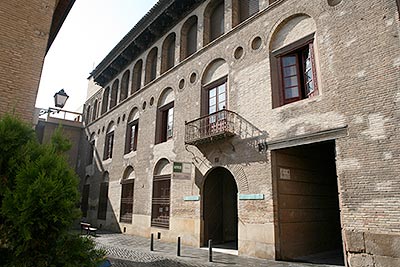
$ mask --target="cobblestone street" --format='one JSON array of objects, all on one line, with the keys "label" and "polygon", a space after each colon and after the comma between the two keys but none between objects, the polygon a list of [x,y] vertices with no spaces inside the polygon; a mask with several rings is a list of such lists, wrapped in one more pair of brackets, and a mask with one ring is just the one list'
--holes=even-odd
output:
[{"label": "cobblestone street", "polygon": [[182,246],[181,253],[181,257],[176,257],[176,244],[162,242],[155,239],[154,244],[154,251],[150,253],[150,240],[145,238],[123,234],[107,233],[100,233],[95,239],[98,247],[106,250],[108,257],[112,263],[112,266],[119,267],[198,267],[221,266],[250,266],[259,267],[263,266],[274,267],[334,267],[331,265],[321,265],[301,263],[280,262],[268,260],[264,260],[227,254],[217,252],[213,252],[213,262],[208,262],[208,251],[204,249]]}]

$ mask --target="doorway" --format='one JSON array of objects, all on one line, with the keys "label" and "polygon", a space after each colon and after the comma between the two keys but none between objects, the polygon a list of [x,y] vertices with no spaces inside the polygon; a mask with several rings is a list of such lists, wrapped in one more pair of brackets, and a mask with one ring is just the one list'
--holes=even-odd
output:
[{"label": "doorway", "polygon": [[341,231],[340,213],[336,170],[335,151],[335,141],[330,141],[276,150],[272,152],[273,170],[273,180],[276,194],[274,199],[276,203],[277,214],[276,241],[277,259],[285,260],[323,264],[344,265],[343,249]]},{"label": "doorway", "polygon": [[221,167],[217,167],[210,172],[206,177],[203,187],[203,216],[204,222],[203,241],[203,245],[208,246],[208,239],[212,239],[213,244],[217,247],[232,249],[237,249],[238,245],[238,221],[237,198],[238,189],[233,175],[226,169]]}]

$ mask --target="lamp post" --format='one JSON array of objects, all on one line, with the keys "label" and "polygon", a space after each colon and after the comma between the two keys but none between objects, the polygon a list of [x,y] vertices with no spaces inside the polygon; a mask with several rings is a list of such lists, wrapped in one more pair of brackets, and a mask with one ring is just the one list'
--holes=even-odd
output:
[{"label": "lamp post", "polygon": [[55,107],[59,108],[60,109],[50,108],[50,107],[47,109],[41,109],[39,113],[39,116],[49,113],[53,113],[57,112],[57,113],[61,111],[61,110],[64,106],[66,102],[69,97],[64,90],[65,89],[61,89],[60,91],[54,94]]}]

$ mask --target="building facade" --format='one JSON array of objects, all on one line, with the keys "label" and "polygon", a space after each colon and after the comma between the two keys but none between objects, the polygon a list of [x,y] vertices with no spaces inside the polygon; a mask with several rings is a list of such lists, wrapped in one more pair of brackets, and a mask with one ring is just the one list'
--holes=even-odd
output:
[{"label": "building facade", "polygon": [[102,228],[148,237],[152,233],[160,233],[163,240],[174,242],[179,235],[185,245],[204,246],[208,240],[237,249],[239,254],[270,259],[311,261],[314,254],[328,261],[335,254],[339,262],[348,266],[396,266],[400,264],[400,160],[399,132],[400,78],[399,14],[396,1],[284,0],[269,1],[259,0],[194,0],[184,1],[160,0],[93,71],[90,78],[91,92],[84,109],[87,141],[80,154],[86,163],[85,175],[82,179],[82,210],[86,219]]},{"label": "building facade", "polygon": [[35,110],[35,105],[38,88],[45,55],[50,47],[70,10],[76,0],[41,0],[25,1],[12,0],[8,1],[1,1],[0,6],[0,29],[1,33],[0,44],[0,116],[5,113],[10,113],[15,114],[30,124],[36,119]]}]

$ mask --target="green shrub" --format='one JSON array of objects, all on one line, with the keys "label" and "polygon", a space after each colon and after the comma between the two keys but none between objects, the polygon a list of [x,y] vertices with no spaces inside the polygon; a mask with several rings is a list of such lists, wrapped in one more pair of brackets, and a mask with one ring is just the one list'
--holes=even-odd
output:
[{"label": "green shrub", "polygon": [[7,262],[7,266],[96,266],[97,262],[104,257],[104,252],[96,250],[92,241],[69,233],[72,224],[80,215],[80,211],[76,208],[76,204],[79,200],[78,185],[78,178],[74,172],[69,166],[63,154],[71,146],[68,140],[63,137],[60,129],[55,132],[51,144],[45,145],[39,144],[32,129],[17,119],[7,115],[0,120],[0,189],[1,208],[0,213],[0,252],[4,252],[0,264]]}]

